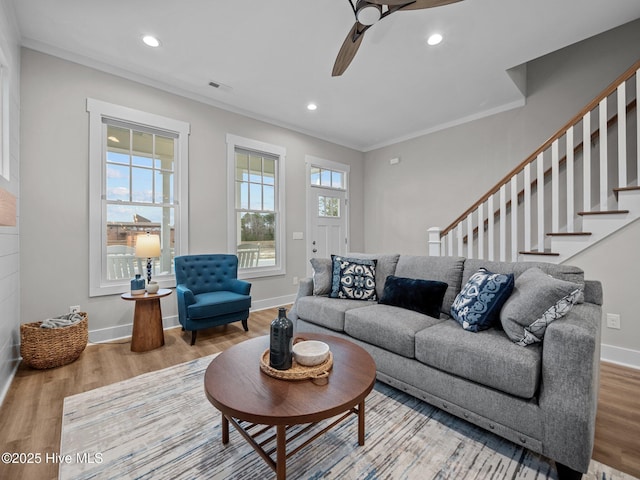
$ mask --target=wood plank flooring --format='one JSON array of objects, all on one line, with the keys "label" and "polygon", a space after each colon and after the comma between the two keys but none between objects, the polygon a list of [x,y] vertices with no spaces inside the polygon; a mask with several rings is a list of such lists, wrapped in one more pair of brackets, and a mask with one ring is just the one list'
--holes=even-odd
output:
[{"label": "wood plank flooring", "polygon": [[[252,313],[249,322],[249,332],[244,332],[240,323],[214,328],[199,332],[196,346],[190,346],[190,335],[178,328],[165,331],[165,347],[145,353],[132,353],[128,341],[88,346],[78,361],[66,366],[49,370],[34,370],[21,365],[0,410],[0,452],[43,453],[41,464],[17,465],[0,464],[0,479],[57,479],[58,465],[53,462],[45,462],[44,454],[59,453],[63,398],[89,390],[221,351],[246,339],[268,334],[270,322],[277,316],[277,308]],[[640,371],[603,363],[601,370],[601,385],[596,430],[595,459],[640,478]]]}]

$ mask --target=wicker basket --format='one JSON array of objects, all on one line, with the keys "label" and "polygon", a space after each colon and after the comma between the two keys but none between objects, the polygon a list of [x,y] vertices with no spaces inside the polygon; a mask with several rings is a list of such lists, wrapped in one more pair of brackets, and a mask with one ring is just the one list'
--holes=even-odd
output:
[{"label": "wicker basket", "polygon": [[70,326],[58,328],[40,328],[41,322],[28,323],[20,325],[21,341],[20,350],[24,363],[33,368],[38,369],[52,368],[68,364],[76,360],[85,348],[88,341],[88,318],[86,312],[78,312],[84,318],[76,324]]}]

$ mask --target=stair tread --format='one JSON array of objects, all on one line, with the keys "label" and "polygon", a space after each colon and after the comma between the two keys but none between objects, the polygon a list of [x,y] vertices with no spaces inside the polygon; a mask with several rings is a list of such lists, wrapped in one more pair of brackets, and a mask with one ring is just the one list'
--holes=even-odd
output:
[{"label": "stair tread", "polygon": [[519,254],[534,255],[554,256],[558,256],[561,254],[557,253],[548,251],[541,251],[543,252],[537,251],[520,251]]},{"label": "stair tread", "polygon": [[550,236],[588,236],[592,235],[592,232],[557,232],[555,233],[548,233],[545,235]]},{"label": "stair tread", "polygon": [[615,191],[613,192],[626,191],[633,191],[640,190],[640,186],[628,186],[626,187],[619,187],[612,189]]},{"label": "stair tread", "polygon": [[629,213],[629,210],[609,210],[605,211],[593,211],[585,212],[587,211],[579,212],[578,211],[578,215],[584,216],[585,215],[595,215],[616,214],[624,214]]}]

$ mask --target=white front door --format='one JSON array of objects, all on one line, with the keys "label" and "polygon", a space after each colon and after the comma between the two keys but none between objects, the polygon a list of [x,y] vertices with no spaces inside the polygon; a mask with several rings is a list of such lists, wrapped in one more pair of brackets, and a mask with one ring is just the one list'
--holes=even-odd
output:
[{"label": "white front door", "polygon": [[[344,255],[348,252],[348,176],[349,166],[315,158],[307,157],[307,193],[307,223],[308,227],[307,248],[307,258],[330,258],[331,254]],[[307,264],[307,273],[311,275],[311,265]]]}]

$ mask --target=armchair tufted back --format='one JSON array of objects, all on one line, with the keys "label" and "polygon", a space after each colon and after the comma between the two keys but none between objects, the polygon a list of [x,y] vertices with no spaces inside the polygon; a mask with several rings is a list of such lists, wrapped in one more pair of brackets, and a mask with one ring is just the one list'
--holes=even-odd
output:
[{"label": "armchair tufted back", "polygon": [[175,258],[175,271],[177,284],[185,285],[188,288],[196,295],[204,292],[227,290],[231,290],[230,285],[237,277],[238,260],[237,256],[228,254],[204,254],[202,255],[189,255],[179,256]]}]

